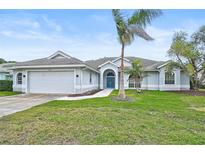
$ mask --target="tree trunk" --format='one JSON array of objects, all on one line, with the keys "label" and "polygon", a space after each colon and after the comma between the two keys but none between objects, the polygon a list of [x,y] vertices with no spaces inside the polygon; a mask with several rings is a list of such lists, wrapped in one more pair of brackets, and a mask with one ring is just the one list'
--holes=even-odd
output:
[{"label": "tree trunk", "polygon": [[124,45],[122,42],[121,56],[121,60],[120,75],[120,86],[118,96],[123,99],[126,98],[124,86]]},{"label": "tree trunk", "polygon": [[194,75],[192,78],[192,86],[193,90],[197,90],[196,91],[199,89],[198,86],[198,82],[197,75]]},{"label": "tree trunk", "polygon": [[199,90],[197,82],[195,82],[193,86],[193,90],[198,91]]},{"label": "tree trunk", "polygon": [[136,90],[137,91],[138,91],[137,82],[137,76],[135,76],[135,84],[136,88],[135,86]]},{"label": "tree trunk", "polygon": [[194,86],[194,90],[197,91],[199,90],[198,83],[199,82],[195,81]]}]

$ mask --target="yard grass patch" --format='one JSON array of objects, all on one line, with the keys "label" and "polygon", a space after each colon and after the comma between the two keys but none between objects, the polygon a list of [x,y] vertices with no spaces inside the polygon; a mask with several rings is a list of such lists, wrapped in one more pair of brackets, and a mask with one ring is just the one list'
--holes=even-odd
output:
[{"label": "yard grass patch", "polygon": [[7,96],[15,95],[19,94],[19,92],[15,92],[7,91],[0,91],[0,97]]},{"label": "yard grass patch", "polygon": [[190,109],[190,107],[200,107],[205,106],[205,96],[190,96],[170,92],[150,91],[142,91],[144,92],[139,94],[132,90],[127,90],[126,92],[129,97],[133,97],[136,101],[132,102],[122,102],[112,101],[112,97],[117,95],[117,91],[115,91],[108,97],[74,101],[54,101],[32,108],[28,110],[0,118],[0,144],[205,144],[205,112],[201,112],[196,110]]}]

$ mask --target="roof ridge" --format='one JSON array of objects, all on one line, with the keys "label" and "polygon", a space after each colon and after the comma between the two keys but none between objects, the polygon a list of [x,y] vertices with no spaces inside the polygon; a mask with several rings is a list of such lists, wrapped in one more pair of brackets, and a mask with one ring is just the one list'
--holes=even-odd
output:
[{"label": "roof ridge", "polygon": [[[144,58],[132,56],[125,56],[125,58],[136,58],[140,59],[147,60],[155,62],[162,62],[160,61],[159,61],[151,59]],[[94,59],[86,60],[85,62],[91,61],[95,61],[108,58],[116,58],[116,59],[120,57],[121,56],[117,57],[113,56],[111,57],[106,57]]]}]

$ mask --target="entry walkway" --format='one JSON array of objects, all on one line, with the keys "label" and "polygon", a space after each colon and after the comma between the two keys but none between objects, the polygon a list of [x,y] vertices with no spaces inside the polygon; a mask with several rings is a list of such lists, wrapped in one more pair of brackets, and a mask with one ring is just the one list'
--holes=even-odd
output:
[{"label": "entry walkway", "polygon": [[110,93],[114,90],[112,89],[105,89],[95,94],[87,96],[83,96],[71,97],[67,97],[69,96],[65,97],[58,98],[55,100],[80,100],[94,98],[102,97],[106,97],[110,95]]}]

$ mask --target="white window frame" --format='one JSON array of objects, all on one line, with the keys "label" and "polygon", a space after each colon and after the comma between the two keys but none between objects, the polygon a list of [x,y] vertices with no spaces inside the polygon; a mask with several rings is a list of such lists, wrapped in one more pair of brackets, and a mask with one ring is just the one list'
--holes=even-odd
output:
[{"label": "white window frame", "polygon": [[92,72],[90,72],[89,81],[91,85],[92,83]]},{"label": "white window frame", "polygon": [[[176,81],[175,80],[175,73],[173,72],[165,72],[165,81],[164,80],[165,85],[174,85]],[[173,76],[169,76],[169,79],[166,79],[167,76],[166,75],[168,73],[172,75]],[[168,81],[168,82],[167,83],[167,81]]]},{"label": "white window frame", "polygon": [[138,82],[134,81],[136,80],[131,80],[131,76],[129,76],[128,81],[128,87],[131,88],[141,88],[141,82],[140,81]]},{"label": "white window frame", "polygon": [[[23,73],[22,72],[18,72],[16,76],[16,81],[17,85],[22,85],[23,83]],[[21,81],[19,83],[19,76],[20,78],[19,74],[21,74]]]}]

